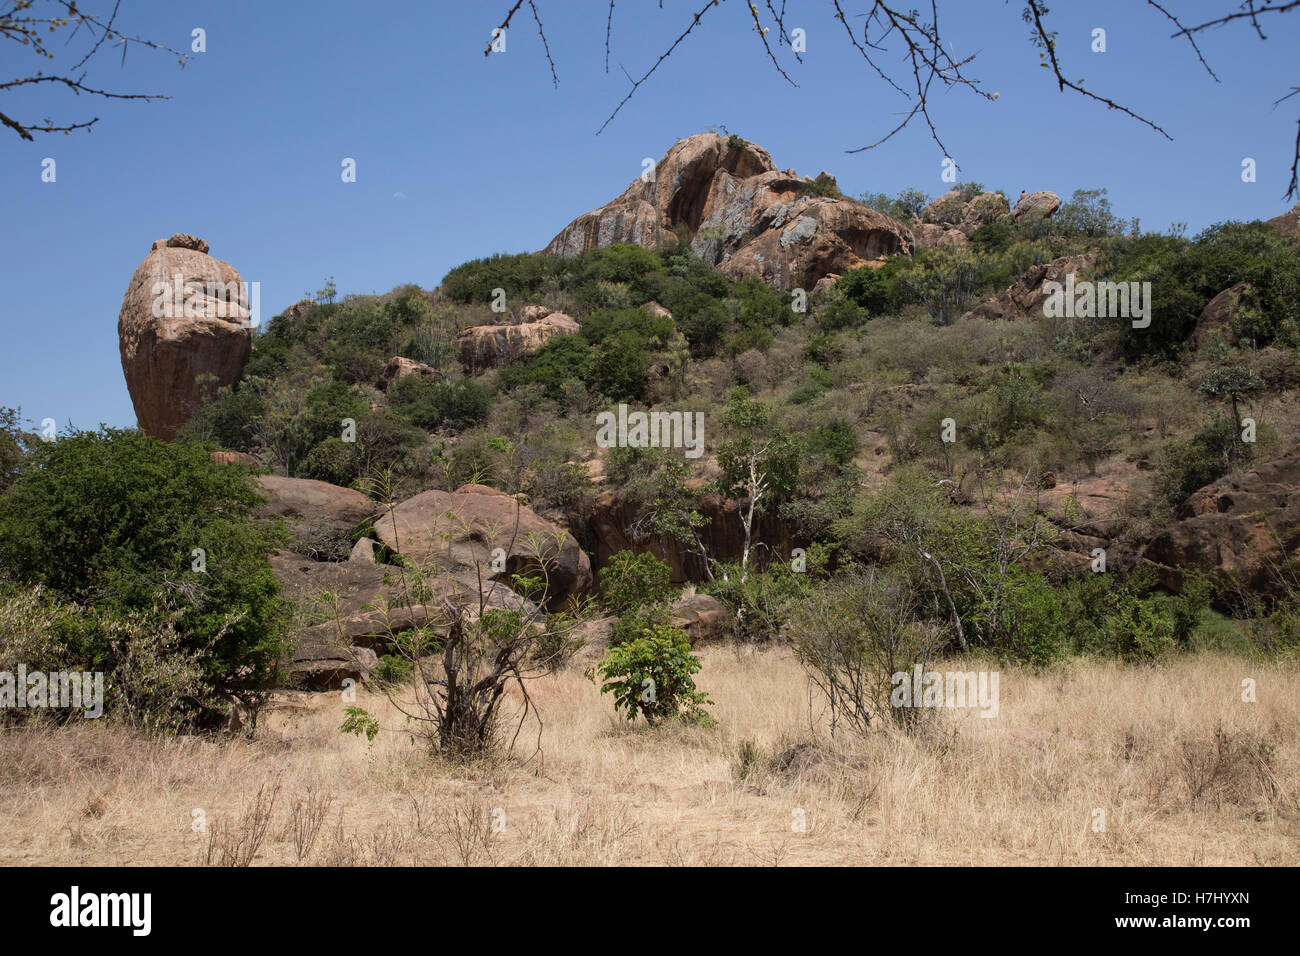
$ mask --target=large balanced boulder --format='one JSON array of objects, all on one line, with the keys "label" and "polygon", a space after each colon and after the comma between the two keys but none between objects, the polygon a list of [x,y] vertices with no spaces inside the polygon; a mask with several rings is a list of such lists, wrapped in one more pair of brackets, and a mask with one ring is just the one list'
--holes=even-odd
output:
[{"label": "large balanced boulder", "polygon": [[513,574],[540,575],[545,564],[547,606],[553,609],[588,592],[594,579],[589,558],[565,529],[541,517],[503,492],[480,485],[465,485],[453,492],[429,490],[399,504],[376,522],[376,532],[386,547],[421,566],[438,569],[464,582],[500,580],[508,582]]},{"label": "large balanced boulder", "polygon": [[1189,568],[1203,571],[1225,582],[1233,580],[1256,594],[1276,595],[1285,590],[1279,570],[1300,545],[1300,446],[1294,446],[1279,458],[1224,478],[1195,492],[1180,510],[1181,520],[1163,530],[1148,545],[1143,556],[1156,567],[1161,584],[1177,593]]},{"label": "large balanced boulder", "polygon": [[247,291],[238,272],[229,264],[208,255],[208,243],[191,235],[177,234],[166,240],[158,239],[131,279],[119,315],[119,337],[122,365],[140,428],[153,437],[169,440],[220,387],[237,383],[251,351],[251,323]]},{"label": "large balanced boulder", "polygon": [[893,219],[825,188],[834,182],[824,174],[815,180],[797,175],[793,170],[778,170],[767,151],[738,137],[705,132],[676,142],[649,174],[637,178],[617,199],[571,222],[545,247],[548,254],[570,257],[616,243],[632,243],[653,249],[675,244],[682,228],[691,236],[692,250],[723,273],[735,277],[759,277],[782,288],[812,288],[823,276],[882,261],[888,255],[911,252],[912,240],[907,230]]}]

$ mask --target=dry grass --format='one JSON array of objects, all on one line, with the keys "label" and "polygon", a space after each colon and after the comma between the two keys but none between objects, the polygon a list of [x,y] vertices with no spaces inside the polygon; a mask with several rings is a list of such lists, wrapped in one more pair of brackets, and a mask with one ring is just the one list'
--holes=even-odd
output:
[{"label": "dry grass", "polygon": [[[1182,657],[1151,669],[1077,660],[1048,672],[1002,671],[999,717],[949,711],[922,737],[881,731],[864,740],[828,740],[820,707],[788,651],[705,650],[700,685],[716,700],[717,729],[626,726],[576,669],[535,683],[531,690],[545,718],[541,755],[530,760],[538,728],[521,734],[516,755],[469,767],[448,766],[423,753],[382,698],[361,696],[386,729],[373,743],[338,733],[344,705],[336,694],[284,697],[254,741],[148,740],[107,724],[6,732],[0,738],[7,785],[0,797],[0,864],[505,864],[1070,864],[1300,864],[1300,675],[1294,666],[1263,665],[1210,654]],[[1244,677],[1256,679],[1259,703],[1240,702]],[[1096,808],[1105,811],[1105,831],[1093,830]]]}]

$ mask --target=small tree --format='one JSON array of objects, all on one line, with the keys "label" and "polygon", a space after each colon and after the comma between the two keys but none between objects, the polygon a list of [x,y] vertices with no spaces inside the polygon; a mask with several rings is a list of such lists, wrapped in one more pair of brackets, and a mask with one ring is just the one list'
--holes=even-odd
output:
[{"label": "small tree", "polygon": [[717,490],[726,497],[741,501],[740,514],[744,537],[741,565],[742,572],[747,569],[753,545],[754,520],[791,494],[798,483],[800,454],[798,443],[782,429],[772,426],[768,412],[763,403],[749,398],[747,389],[742,387],[734,390],[722,417],[724,427],[732,437],[718,448],[718,463],[723,473],[716,483]]},{"label": "small tree", "polygon": [[[500,708],[507,688],[513,684],[523,704],[511,747],[531,713],[539,719],[539,749],[542,722],[529,692],[528,681],[553,672],[561,659],[554,649],[564,646],[589,618],[587,604],[575,601],[565,610],[547,615],[544,610],[555,593],[549,577],[563,541],[535,533],[519,535],[521,505],[517,503],[513,527],[503,549],[508,553],[523,552],[520,572],[493,579],[482,561],[475,560],[468,574],[434,562],[425,568],[403,560],[397,597],[376,602],[387,623],[389,642],[409,667],[410,683],[384,684],[381,689],[392,705],[409,720],[434,751],[458,760],[474,759],[488,753],[498,741]],[[392,521],[396,552],[401,556],[390,470],[364,482],[366,490],[383,503],[386,513],[379,521]],[[466,524],[457,515],[449,514],[448,548],[452,536],[498,541],[504,528]],[[342,730],[374,737],[378,722],[359,708],[350,712]]]},{"label": "small tree", "polygon": [[919,594],[909,581],[900,577],[887,577],[872,570],[855,570],[827,581],[790,605],[788,626],[796,657],[815,686],[828,698],[832,735],[841,721],[860,734],[885,719],[913,725],[924,711],[889,706],[894,674],[907,673],[909,681],[915,665],[923,667],[941,649],[946,637],[942,628],[927,624],[917,618]]},{"label": "small tree", "polygon": [[635,612],[644,607],[665,604],[672,595],[671,570],[667,564],[651,554],[623,551],[614,555],[600,573],[601,596],[609,613],[620,616]]},{"label": "small tree", "polygon": [[1242,450],[1241,432],[1242,428],[1242,421],[1239,410],[1239,403],[1248,396],[1261,392],[1265,388],[1262,379],[1250,368],[1243,366],[1222,366],[1210,372],[1200,386],[1200,390],[1204,393],[1221,400],[1226,399],[1230,404],[1233,418],[1234,436],[1230,451],[1230,460],[1234,462],[1241,456]]},{"label": "small tree", "polygon": [[587,675],[595,682],[601,684],[601,693],[615,693],[615,710],[623,710],[629,722],[641,713],[652,726],[670,719],[679,719],[686,722],[710,725],[714,722],[704,707],[712,702],[707,695],[697,690],[693,678],[703,665],[692,653],[688,637],[682,630],[666,625],[646,622],[643,636],[624,644],[613,646],[597,669]]}]

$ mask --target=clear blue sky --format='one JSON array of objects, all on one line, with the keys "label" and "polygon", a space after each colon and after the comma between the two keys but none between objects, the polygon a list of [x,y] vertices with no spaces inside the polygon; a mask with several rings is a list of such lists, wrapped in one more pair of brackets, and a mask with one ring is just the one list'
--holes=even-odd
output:
[{"label": "clear blue sky", "polygon": [[[119,91],[167,93],[168,102],[117,103],[57,93],[0,95],[0,110],[24,119],[101,120],[92,131],[22,140],[0,128],[0,327],[0,405],[22,406],[25,417],[87,427],[136,423],[120,366],[115,323],[127,282],[155,239],[184,231],[207,239],[213,253],[261,284],[263,322],[333,276],[341,293],[383,292],[406,281],[432,288],[454,264],[493,253],[537,250],[571,219],[611,199],[678,138],[719,125],[769,149],[778,165],[811,175],[826,168],[848,195],[916,186],[938,195],[941,154],[918,124],[873,152],[845,154],[890,130],[905,103],[868,70],[823,1],[789,2],[788,24],[808,31],[803,65],[784,57],[799,88],[790,88],[770,66],[752,30],[746,3],[731,0],[713,11],[601,136],[595,132],[630,85],[620,69],[639,76],[683,29],[696,5],[675,0],[618,4],[609,74],[604,69],[605,0],[537,0],[560,77],[555,89],[526,3],[508,34],[506,54],[485,58],[482,49],[512,2],[313,2],[124,0],[121,22],[127,30],[188,50],[193,27],[207,30],[207,48],[182,70],[171,57],[137,48],[92,60],[88,81]],[[1199,43],[1223,82],[1216,85],[1156,11],[1130,0],[1051,4],[1066,72],[1165,126],[1172,143],[1126,117],[1054,87],[1019,17],[1020,0],[946,0],[941,22],[957,53],[979,54],[968,71],[1001,95],[993,104],[960,90],[933,95],[933,113],[964,178],[1008,191],[1107,187],[1116,212],[1157,231],[1186,220],[1190,234],[1218,220],[1268,218],[1282,212],[1300,96],[1274,109],[1271,103],[1298,82],[1300,13],[1265,21],[1266,43],[1241,23],[1203,34]],[[1235,0],[1168,3],[1192,22],[1235,10]],[[4,77],[26,75],[34,58],[10,42],[4,52]],[[1240,161],[1249,155],[1258,161],[1258,182],[1242,183]],[[342,158],[357,159],[358,182],[340,182]],[[1107,30],[1107,53],[1090,52],[1094,27]],[[57,161],[57,183],[40,181],[45,156]],[[846,0],[850,21],[866,5]]]}]

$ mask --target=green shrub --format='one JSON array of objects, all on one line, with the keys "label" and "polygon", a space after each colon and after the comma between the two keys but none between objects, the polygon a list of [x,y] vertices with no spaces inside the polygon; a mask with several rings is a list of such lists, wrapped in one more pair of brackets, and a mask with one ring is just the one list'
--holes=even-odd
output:
[{"label": "green shrub", "polygon": [[430,430],[443,426],[461,430],[471,427],[485,419],[491,404],[487,391],[473,382],[463,380],[452,382],[429,382],[412,375],[403,378],[390,389],[389,400],[403,419],[419,428]]},{"label": "green shrub", "polygon": [[599,581],[602,601],[610,614],[621,616],[638,611],[643,608],[667,604],[672,595],[671,570],[666,563],[652,554],[623,551],[614,555],[600,572]]},{"label": "green shrub", "polygon": [[1164,445],[1159,454],[1155,489],[1158,499],[1170,507],[1177,507],[1187,500],[1193,492],[1223,477],[1231,467],[1232,450],[1238,446],[1236,427],[1224,421],[1205,427],[1189,440],[1171,440]]},{"label": "green shrub", "polygon": [[[275,679],[287,606],[276,597],[278,587],[266,555],[285,540],[274,529],[254,523],[249,514],[260,498],[257,480],[245,470],[213,463],[205,446],[194,442],[161,442],[137,432],[106,429],[97,432],[72,432],[35,450],[29,468],[0,501],[0,563],[18,582],[49,587],[68,599],[125,614],[146,611],[180,596],[176,630],[183,636],[182,651],[199,655],[204,677],[217,692],[253,698]],[[86,665],[92,667],[111,658],[111,648],[101,636],[93,641]],[[195,548],[207,555],[204,571],[194,571]]]},{"label": "green shrub", "polygon": [[601,693],[614,693],[615,711],[623,711],[629,721],[641,713],[652,726],[673,719],[708,726],[715,722],[705,708],[712,703],[706,694],[696,689],[693,677],[701,668],[701,662],[692,653],[687,635],[679,629],[660,624],[647,625],[643,635],[625,644],[611,647],[603,661],[590,676],[592,680],[600,685]]},{"label": "green shrub", "polygon": [[258,422],[265,413],[265,402],[250,388],[245,387],[235,391],[223,386],[212,401],[206,403],[182,429],[181,435],[203,441],[215,442],[221,448],[242,451],[256,447]]}]

